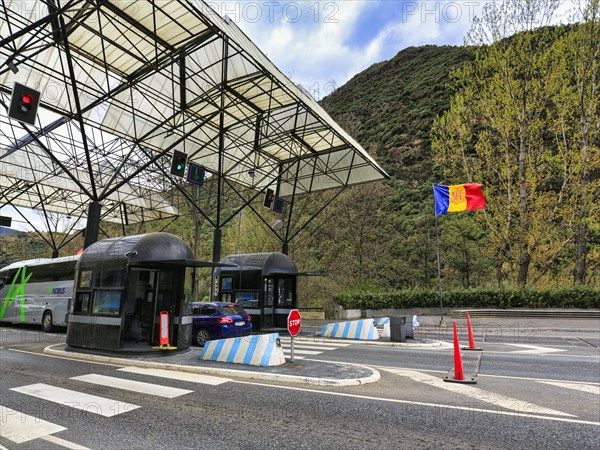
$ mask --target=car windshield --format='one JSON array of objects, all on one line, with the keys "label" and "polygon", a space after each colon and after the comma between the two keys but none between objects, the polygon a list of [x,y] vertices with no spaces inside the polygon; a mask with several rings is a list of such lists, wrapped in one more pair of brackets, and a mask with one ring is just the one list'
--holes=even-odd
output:
[{"label": "car windshield", "polygon": [[246,314],[246,312],[242,307],[235,305],[227,305],[229,306],[224,306],[220,308],[223,314],[228,315],[233,315]]}]

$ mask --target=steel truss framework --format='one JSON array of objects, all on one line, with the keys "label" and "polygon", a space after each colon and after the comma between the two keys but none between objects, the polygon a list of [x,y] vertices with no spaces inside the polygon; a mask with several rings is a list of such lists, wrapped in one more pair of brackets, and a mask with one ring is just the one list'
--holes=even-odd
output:
[{"label": "steel truss framework", "polygon": [[[336,124],[309,94],[286,78],[230,19],[222,18],[203,2],[178,0],[160,1],[53,0],[4,1],[0,7],[0,138],[0,203],[78,217],[87,217],[89,204],[100,205],[102,220],[130,224],[178,216],[179,212],[165,194],[177,188],[217,231],[247,206],[255,211],[267,187],[286,200],[286,226],[278,236],[285,245],[337,195],[331,196],[324,206],[301,224],[291,227],[295,199],[303,195],[330,189],[340,192],[349,185],[380,180],[387,176],[367,152]],[[190,160],[205,167],[209,175],[205,188],[214,190],[216,201],[206,208],[193,201],[182,181],[169,175],[170,157],[174,149],[186,152]],[[41,90],[41,108],[35,128],[7,119],[6,114],[14,81]]]}]

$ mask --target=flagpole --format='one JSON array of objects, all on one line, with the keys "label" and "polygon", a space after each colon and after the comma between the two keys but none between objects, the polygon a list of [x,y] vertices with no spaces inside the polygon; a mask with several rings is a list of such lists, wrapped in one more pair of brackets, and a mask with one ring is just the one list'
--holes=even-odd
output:
[{"label": "flagpole", "polygon": [[439,238],[438,224],[437,213],[435,216],[436,240],[437,265],[438,277],[439,296],[440,312],[441,316],[440,321],[440,326],[445,326],[443,311],[442,288],[441,272],[440,261]]}]

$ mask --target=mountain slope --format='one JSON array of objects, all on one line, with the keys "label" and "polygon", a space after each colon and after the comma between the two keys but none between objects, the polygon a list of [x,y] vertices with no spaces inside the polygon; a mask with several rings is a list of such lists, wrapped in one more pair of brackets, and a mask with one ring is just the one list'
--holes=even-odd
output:
[{"label": "mountain slope", "polygon": [[429,182],[431,177],[429,152],[430,148],[429,134],[434,117],[448,108],[452,92],[447,86],[450,70],[474,58],[468,48],[448,46],[407,47],[390,60],[375,64],[353,78],[321,102],[330,115],[355,137],[380,162],[393,178],[418,183]]}]

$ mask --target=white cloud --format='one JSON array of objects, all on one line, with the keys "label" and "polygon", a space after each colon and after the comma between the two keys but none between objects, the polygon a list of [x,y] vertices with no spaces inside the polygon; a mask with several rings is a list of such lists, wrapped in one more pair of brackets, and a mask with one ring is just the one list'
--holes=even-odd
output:
[{"label": "white cloud", "polygon": [[361,36],[361,17],[377,8],[390,8],[389,0],[381,1],[369,0],[365,1],[251,2],[263,6],[261,21],[256,21],[256,11],[250,15],[251,8],[247,7],[245,15],[243,5],[238,2],[221,2],[218,11],[222,14],[227,12],[268,57],[293,81],[302,84],[318,98],[330,93],[332,80],[339,87],[353,76],[373,64],[392,57],[399,51],[407,47],[429,44],[461,44],[475,12],[483,3],[475,2],[422,1],[394,2],[394,7],[398,7],[394,20],[384,24],[377,33],[367,33],[371,39],[356,45],[356,36]]}]

